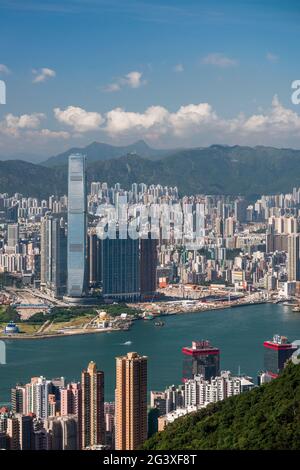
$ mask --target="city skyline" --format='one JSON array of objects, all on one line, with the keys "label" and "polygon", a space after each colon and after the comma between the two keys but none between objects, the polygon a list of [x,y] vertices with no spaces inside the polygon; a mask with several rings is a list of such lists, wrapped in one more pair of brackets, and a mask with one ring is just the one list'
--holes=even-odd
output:
[{"label": "city skyline", "polygon": [[300,3],[293,0],[0,0],[0,449],[5,457],[29,457],[31,465],[75,460],[84,467],[92,463],[124,466],[198,464],[211,466],[216,454],[221,466],[226,464],[224,451],[247,451],[225,454],[251,460],[249,450],[300,450],[300,106],[299,43]]}]

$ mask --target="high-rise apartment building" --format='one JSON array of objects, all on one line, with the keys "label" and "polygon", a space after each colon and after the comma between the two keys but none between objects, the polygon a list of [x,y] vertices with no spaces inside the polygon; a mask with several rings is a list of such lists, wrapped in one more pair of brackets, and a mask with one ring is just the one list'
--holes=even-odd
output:
[{"label": "high-rise apartment building", "polygon": [[211,380],[207,380],[201,375],[197,375],[192,379],[185,382],[184,398],[185,398],[184,404],[185,408],[192,406],[205,406],[208,404],[216,402],[252,389],[255,385],[247,377],[235,377],[228,371],[222,371],[220,376],[212,378]]},{"label": "high-rise apartment building", "polygon": [[97,365],[93,362],[90,362],[86,370],[83,370],[81,383],[82,395],[82,422],[81,426],[82,438],[82,448],[84,448],[96,445],[105,445],[105,429],[104,406],[104,372],[97,370]]},{"label": "high-rise apartment building", "polygon": [[116,357],[116,390],[115,394],[116,404],[116,429],[115,444],[117,450],[133,450],[138,449],[147,438],[147,357],[141,356],[134,352],[130,352],[126,356]]},{"label": "high-rise apartment building", "polygon": [[60,390],[60,408],[61,416],[76,415],[78,419],[77,428],[77,437],[78,441],[77,445],[78,449],[81,449],[82,445],[81,441],[82,437],[81,427],[82,421],[82,393],[81,384],[72,382],[65,387]]},{"label": "high-rise apartment building", "polygon": [[87,276],[86,261],[86,239],[87,235],[86,231],[87,221],[86,223],[87,211],[86,182],[86,163],[85,156],[78,154],[74,154],[69,156],[68,187],[68,255],[67,253],[68,265],[67,296],[71,297],[82,297],[86,291]]},{"label": "high-rise apartment building", "polygon": [[18,413],[13,416],[7,418],[7,431],[9,446],[9,450],[28,450],[33,449],[33,417],[28,415],[18,414]]},{"label": "high-rise apartment building", "polygon": [[49,417],[56,413],[59,397],[59,389],[64,386],[64,378],[57,380],[48,380],[44,377],[40,377],[32,377],[31,382],[25,385],[25,414],[33,413],[37,416],[35,417],[44,419]]},{"label": "high-rise apartment building", "polygon": [[299,281],[300,279],[300,234],[293,234],[288,237],[288,281]]},{"label": "high-rise apartment building", "polygon": [[17,224],[8,224],[7,229],[7,242],[6,253],[11,254],[16,253],[18,252],[19,236],[19,225]]},{"label": "high-rise apartment building", "polygon": [[114,449],[115,431],[115,403],[113,402],[107,402],[104,404],[105,424],[105,443],[110,449]]},{"label": "high-rise apartment building", "polygon": [[15,387],[11,389],[11,399],[12,411],[15,413],[25,413],[26,401],[26,390],[25,386],[21,385],[16,385]]},{"label": "high-rise apartment building", "polygon": [[77,426],[78,418],[74,415],[69,415],[65,416],[61,416],[49,417],[44,423],[44,427],[47,434],[47,450],[74,450],[78,449],[77,444]]}]

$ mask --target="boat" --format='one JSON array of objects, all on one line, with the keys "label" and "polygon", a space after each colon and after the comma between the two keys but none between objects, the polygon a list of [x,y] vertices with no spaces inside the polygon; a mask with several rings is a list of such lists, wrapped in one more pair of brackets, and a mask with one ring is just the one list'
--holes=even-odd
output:
[{"label": "boat", "polygon": [[145,320],[153,320],[154,316],[151,314],[147,314],[149,315],[146,315],[142,318]]},{"label": "boat", "polygon": [[292,309],[293,312],[300,312],[300,305],[297,306],[293,308]]},{"label": "boat", "polygon": [[156,326],[161,327],[165,325],[166,324],[162,321],[157,321],[153,324]]}]

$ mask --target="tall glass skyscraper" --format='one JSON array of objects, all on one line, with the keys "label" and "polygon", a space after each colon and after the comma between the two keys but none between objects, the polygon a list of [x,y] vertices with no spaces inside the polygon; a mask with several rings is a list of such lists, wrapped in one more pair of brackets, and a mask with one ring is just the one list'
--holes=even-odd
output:
[{"label": "tall glass skyscraper", "polygon": [[87,205],[86,186],[86,157],[80,154],[74,154],[69,156],[68,187],[68,272],[67,293],[69,297],[82,297],[86,291],[86,239],[87,235],[86,230]]},{"label": "tall glass skyscraper", "polygon": [[101,256],[102,266],[103,298],[113,298],[119,301],[134,301],[139,299],[140,293],[139,245],[139,240],[130,239],[129,235],[126,239],[119,238],[119,231],[116,231],[116,239],[107,238],[103,240],[101,244],[102,252]]}]

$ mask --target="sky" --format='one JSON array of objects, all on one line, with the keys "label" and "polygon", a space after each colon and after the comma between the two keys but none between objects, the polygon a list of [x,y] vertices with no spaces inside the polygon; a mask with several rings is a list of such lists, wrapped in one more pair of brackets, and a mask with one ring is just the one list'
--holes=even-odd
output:
[{"label": "sky", "polygon": [[75,146],[84,146],[95,140],[121,146],[142,139],[155,148],[207,146],[213,144],[265,145],[300,148],[300,105],[292,102],[292,83],[300,78],[299,56],[300,46],[300,5],[298,1],[242,0],[43,0],[0,0],[0,80],[6,84],[6,104],[0,104],[0,155],[2,159],[21,155],[25,158],[41,160]]}]

